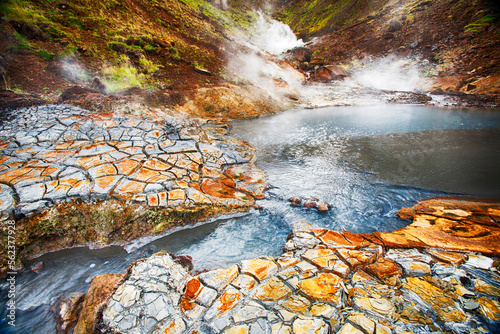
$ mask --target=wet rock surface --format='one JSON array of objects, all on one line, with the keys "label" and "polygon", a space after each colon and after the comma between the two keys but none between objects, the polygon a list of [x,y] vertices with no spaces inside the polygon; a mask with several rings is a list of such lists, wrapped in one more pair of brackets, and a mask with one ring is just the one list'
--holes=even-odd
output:
[{"label": "wet rock surface", "polygon": [[[71,206],[77,211],[79,204],[114,201],[118,206],[128,203],[130,208],[139,209],[130,205],[156,209],[195,209],[203,206],[222,207],[228,210],[251,207],[255,198],[262,198],[266,183],[264,174],[253,165],[254,157],[253,148],[246,144],[220,134],[213,129],[205,131],[198,123],[170,117],[159,118],[124,115],[117,113],[95,113],[76,107],[65,105],[49,105],[16,110],[12,115],[13,119],[0,125],[0,211],[3,218],[13,217],[17,220],[47,211],[47,209]],[[53,219],[49,217],[43,217],[33,224],[38,225]],[[64,243],[61,247],[72,245]]]},{"label": "wet rock surface", "polygon": [[[103,308],[100,330],[106,332],[135,333],[248,333],[256,332],[271,333],[431,333],[435,332],[476,333],[494,332],[500,321],[500,278],[497,259],[470,250],[458,252],[450,251],[445,240],[436,248],[424,245],[413,249],[412,244],[389,246],[374,235],[357,235],[346,231],[338,232],[314,228],[307,223],[296,223],[280,257],[262,257],[244,261],[227,269],[212,270],[195,276],[173,260],[170,255],[162,252],[129,267],[129,276],[116,290]],[[457,217],[464,217],[463,209],[453,208],[449,205],[441,210],[443,214],[451,214],[451,209]],[[479,211],[472,209],[469,219],[481,218]]]}]

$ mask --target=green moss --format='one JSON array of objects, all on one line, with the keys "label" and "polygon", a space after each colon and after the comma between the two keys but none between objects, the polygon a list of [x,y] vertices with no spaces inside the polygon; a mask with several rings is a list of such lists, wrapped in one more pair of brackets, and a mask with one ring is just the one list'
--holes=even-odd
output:
[{"label": "green moss", "polygon": [[135,86],[142,88],[145,83],[146,79],[144,74],[138,72],[137,68],[133,67],[127,60],[126,62],[122,61],[119,65],[109,65],[104,67],[103,70],[104,82],[108,88],[110,92],[113,92]]},{"label": "green moss", "polygon": [[41,57],[42,59],[46,61],[53,60],[55,58],[55,54],[53,52],[49,52],[49,51],[42,49],[40,49],[36,51],[37,55]]},{"label": "green moss", "polygon": [[[479,33],[498,19],[499,15],[489,14],[488,14],[472,23],[467,25],[463,28],[466,33]],[[479,15],[479,13],[481,14],[485,11],[481,11],[477,13],[476,13],[475,17]]]},{"label": "green moss", "polygon": [[33,45],[23,36],[16,31],[14,34],[17,40],[18,44],[17,48],[21,50],[28,50],[33,48]]}]

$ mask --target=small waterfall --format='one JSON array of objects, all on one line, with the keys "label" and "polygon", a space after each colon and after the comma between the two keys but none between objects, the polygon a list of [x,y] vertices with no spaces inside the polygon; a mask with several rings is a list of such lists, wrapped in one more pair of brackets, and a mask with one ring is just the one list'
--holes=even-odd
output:
[{"label": "small waterfall", "polygon": [[270,18],[259,11],[258,14],[259,16],[257,21],[254,26],[256,31],[251,38],[251,43],[263,50],[274,55],[279,55],[288,50],[305,45],[302,40],[297,38],[289,26],[276,20]]}]

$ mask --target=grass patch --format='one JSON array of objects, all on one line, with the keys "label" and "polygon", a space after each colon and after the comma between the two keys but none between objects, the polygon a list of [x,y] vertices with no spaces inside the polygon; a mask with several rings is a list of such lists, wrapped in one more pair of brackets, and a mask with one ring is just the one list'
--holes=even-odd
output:
[{"label": "grass patch", "polygon": [[33,49],[33,46],[26,38],[16,31],[15,30],[14,34],[17,40],[18,44],[17,48],[20,50],[28,50]]},{"label": "grass patch", "polygon": [[104,82],[108,88],[110,92],[113,92],[135,86],[142,88],[145,82],[145,74],[139,73],[138,69],[131,65],[127,58],[125,56],[120,63],[116,65],[108,65],[103,68]]},{"label": "grass patch", "polygon": [[[472,23],[467,25],[463,28],[466,33],[479,33],[498,19],[499,15],[492,14],[488,14]],[[474,16],[476,16],[480,13],[478,13]]]},{"label": "grass patch", "polygon": [[42,49],[40,49],[36,52],[39,57],[41,57],[43,60],[48,61],[52,60],[55,58],[55,54],[53,52],[49,52],[49,51]]},{"label": "grass patch", "polygon": [[139,60],[139,64],[145,73],[150,74],[157,72],[162,66],[159,64],[154,63],[154,62],[149,60],[143,56]]}]

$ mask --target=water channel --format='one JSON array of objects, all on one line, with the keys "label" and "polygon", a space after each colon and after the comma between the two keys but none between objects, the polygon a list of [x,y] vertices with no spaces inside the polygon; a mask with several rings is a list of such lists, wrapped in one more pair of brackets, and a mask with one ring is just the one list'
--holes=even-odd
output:
[{"label": "water channel", "polygon": [[[195,269],[218,268],[262,255],[276,256],[280,253],[292,225],[300,219],[319,227],[363,233],[378,231],[391,231],[409,224],[396,218],[396,211],[405,206],[411,206],[421,199],[436,196],[468,196],[500,199],[500,111],[493,110],[448,109],[424,106],[379,104],[372,106],[357,106],[294,110],[250,120],[237,121],[232,124],[231,135],[249,142],[257,149],[257,165],[265,171],[270,186],[266,199],[258,202],[263,210],[253,210],[242,216],[218,220],[186,230],[179,231],[152,242],[128,254],[121,246],[92,250],[82,247],[47,254],[26,264],[26,269],[34,262],[43,261],[44,265],[38,274],[27,270],[17,276],[17,315],[15,332],[5,323],[5,313],[0,314],[0,333],[55,333],[55,321],[50,308],[61,294],[86,290],[92,277],[102,274],[123,272],[131,262],[161,250],[181,254],[190,254],[194,260]],[[326,215],[311,209],[290,206],[288,201],[290,197],[315,198],[330,205],[331,209]],[[5,279],[0,281],[2,305],[7,302]]]}]

